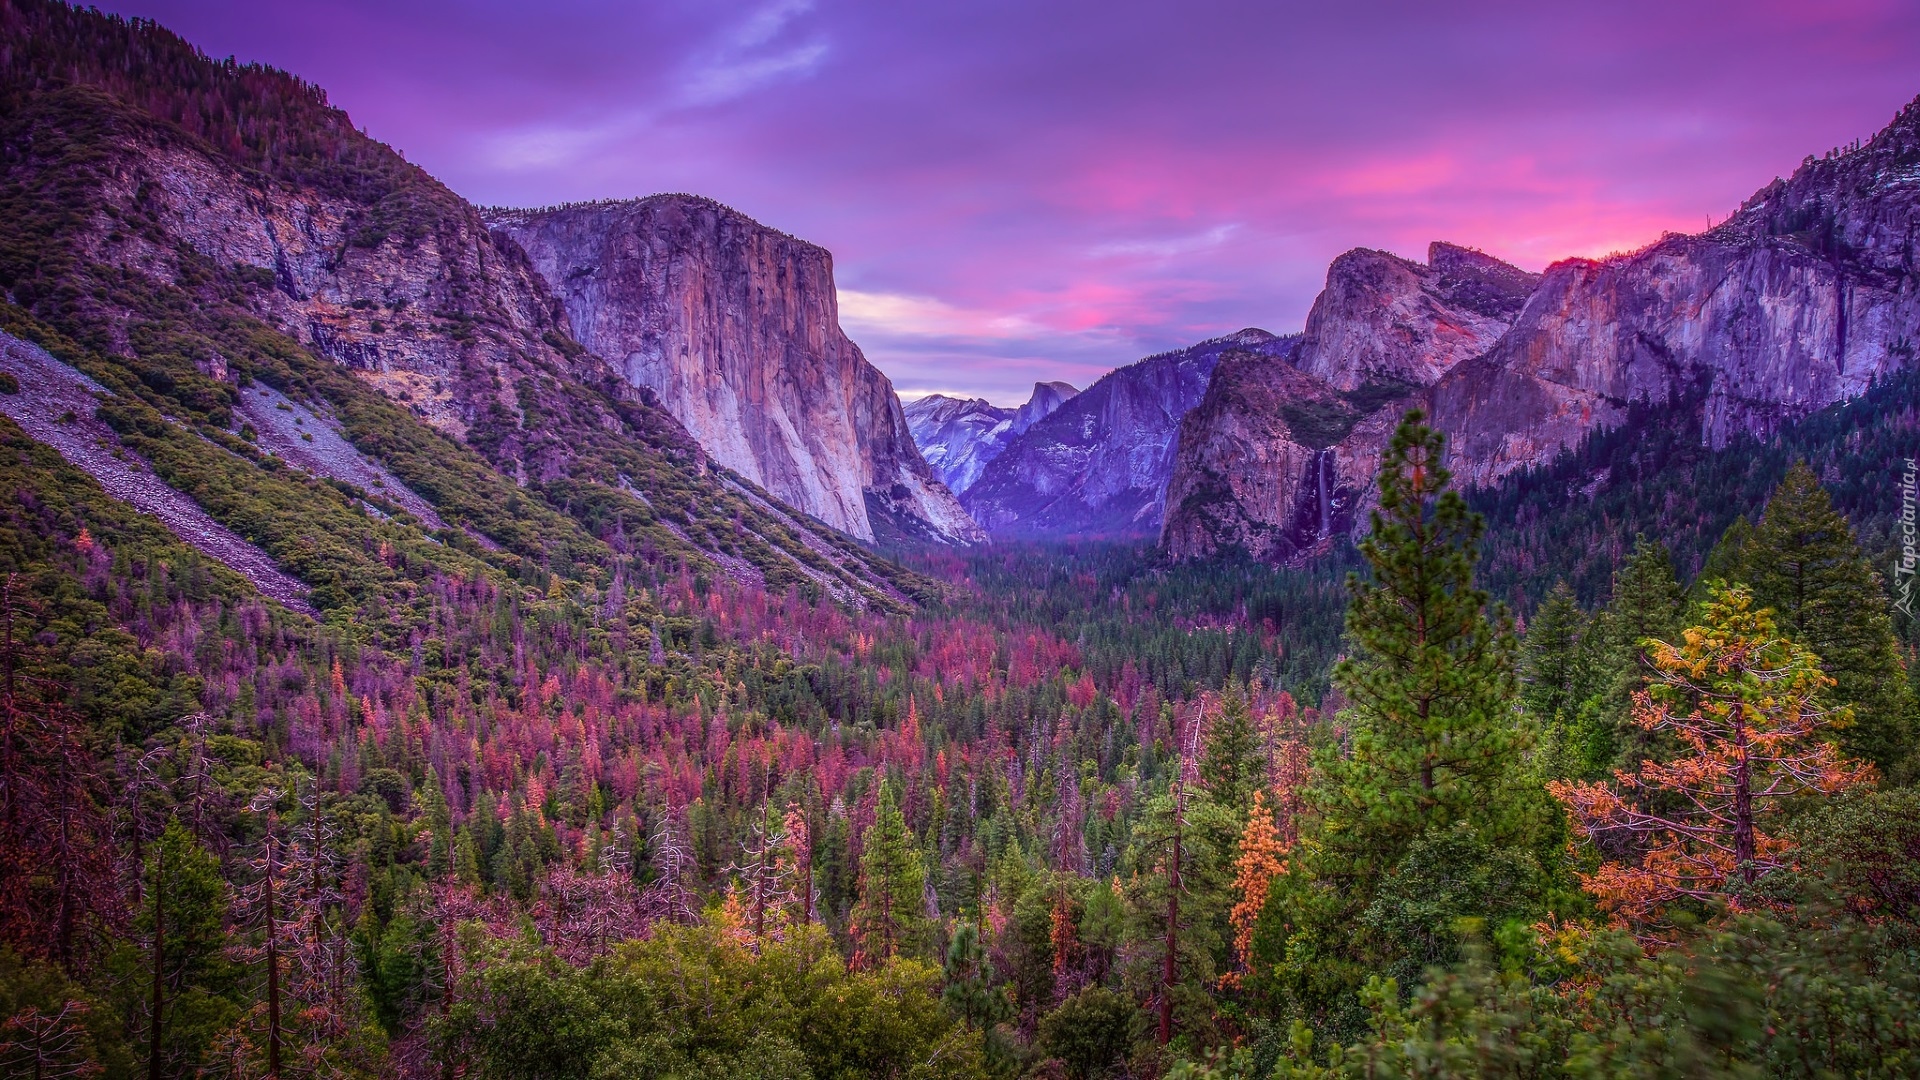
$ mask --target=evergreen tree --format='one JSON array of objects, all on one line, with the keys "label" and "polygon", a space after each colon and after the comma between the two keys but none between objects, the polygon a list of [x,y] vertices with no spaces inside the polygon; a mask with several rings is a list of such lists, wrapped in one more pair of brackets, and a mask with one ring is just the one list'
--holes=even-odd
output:
[{"label": "evergreen tree", "polygon": [[456,879],[461,885],[478,886],[482,884],[481,863],[478,846],[472,827],[463,827],[458,830],[456,851],[453,870]]},{"label": "evergreen tree", "polygon": [[1772,609],[1781,631],[1819,657],[1821,667],[1833,681],[1832,698],[1853,708],[1854,723],[1838,732],[1839,743],[1848,756],[1870,760],[1884,772],[1901,771],[1915,748],[1913,703],[1882,583],[1859,547],[1846,520],[1833,509],[1829,495],[1804,461],[1793,466],[1769,499],[1765,513],[1746,546],[1743,564],[1756,604]]},{"label": "evergreen tree", "polygon": [[439,785],[438,778],[430,773],[426,780],[416,791],[422,806],[430,835],[428,858],[428,874],[434,880],[439,880],[452,872],[454,861],[454,838],[450,809]]},{"label": "evergreen tree", "polygon": [[1517,837],[1524,829],[1511,816],[1507,790],[1515,778],[1524,741],[1516,717],[1515,641],[1504,610],[1488,611],[1488,596],[1473,586],[1472,575],[1484,522],[1449,485],[1451,475],[1443,463],[1444,440],[1416,409],[1405,417],[1382,460],[1380,505],[1360,549],[1372,571],[1371,581],[1352,575],[1347,626],[1352,652],[1335,666],[1334,680],[1350,703],[1339,719],[1351,728],[1350,752],[1323,751],[1318,762],[1320,779],[1308,793],[1322,820],[1323,867],[1364,883],[1392,866],[1415,837],[1467,821],[1490,839]]},{"label": "evergreen tree", "polygon": [[1590,622],[1566,581],[1558,580],[1529,623],[1522,641],[1520,671],[1521,699],[1533,716],[1544,722],[1571,715],[1577,703],[1573,698],[1579,683],[1580,646]]},{"label": "evergreen tree", "polygon": [[1744,514],[1735,518],[1709,552],[1689,591],[1690,598],[1696,605],[1704,603],[1714,583],[1731,584],[1745,583],[1747,579],[1746,559],[1753,534],[1753,525]]},{"label": "evergreen tree", "polygon": [[[1525,736],[1516,706],[1515,643],[1505,612],[1493,609],[1472,578],[1483,523],[1450,487],[1441,438],[1416,410],[1403,420],[1381,462],[1379,506],[1362,549],[1373,578],[1350,578],[1349,655],[1335,667],[1335,683],[1350,702],[1338,718],[1348,732],[1348,747],[1331,740],[1316,753],[1317,780],[1303,793],[1309,827],[1286,872],[1274,881],[1253,945],[1257,987],[1278,992],[1289,1011],[1328,1033],[1352,1034],[1364,1019],[1357,992],[1366,976],[1407,961],[1408,942],[1447,933],[1447,927],[1426,925],[1458,914],[1401,892],[1386,911],[1375,900],[1409,857],[1453,836],[1471,838],[1463,847],[1492,861],[1542,862],[1532,852],[1553,846],[1542,792],[1525,787]],[[1525,910],[1535,898],[1514,895],[1508,905]]]},{"label": "evergreen tree", "polygon": [[854,932],[862,962],[879,965],[903,951],[912,952],[917,945],[923,920],[919,910],[922,901],[923,867],[904,818],[896,803],[891,784],[881,781],[874,823],[864,832],[860,869],[859,901],[854,912]]},{"label": "evergreen tree", "polygon": [[1666,546],[1637,536],[1632,553],[1614,575],[1612,597],[1592,628],[1589,655],[1590,696],[1583,704],[1577,723],[1586,751],[1583,778],[1608,777],[1616,768],[1632,768],[1645,759],[1664,757],[1674,749],[1663,734],[1646,730],[1633,722],[1633,697],[1650,670],[1647,642],[1670,639],[1679,630],[1683,615],[1683,595]]},{"label": "evergreen tree", "polygon": [[238,969],[225,955],[230,896],[216,859],[178,818],[169,821],[147,859],[143,905],[136,919],[136,930],[148,941],[146,1073],[149,1077],[188,1076],[213,1063],[207,1058],[214,1038],[237,1018]]},{"label": "evergreen tree", "polygon": [[1223,696],[1219,713],[1208,730],[1199,769],[1202,786],[1214,802],[1238,815],[1247,814],[1252,796],[1265,784],[1265,763],[1247,699],[1237,687]]}]

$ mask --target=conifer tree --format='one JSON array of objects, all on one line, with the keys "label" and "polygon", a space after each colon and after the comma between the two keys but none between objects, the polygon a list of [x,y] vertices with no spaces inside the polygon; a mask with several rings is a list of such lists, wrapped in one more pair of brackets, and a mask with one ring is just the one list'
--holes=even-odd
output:
[{"label": "conifer tree", "polygon": [[1646,642],[1670,639],[1680,629],[1683,613],[1683,593],[1673,570],[1671,555],[1664,545],[1639,536],[1627,561],[1615,572],[1610,602],[1594,623],[1589,657],[1592,697],[1584,704],[1580,723],[1588,738],[1587,765],[1581,775],[1591,778],[1608,775],[1616,768],[1633,768],[1644,759],[1661,757],[1672,750],[1661,734],[1640,727],[1633,722],[1633,697],[1650,670]]},{"label": "conifer tree", "polygon": [[454,869],[454,840],[450,809],[440,788],[438,778],[430,774],[417,791],[431,836],[429,842],[428,873],[433,880],[440,880]]},{"label": "conifer tree", "polygon": [[1357,992],[1367,976],[1406,961],[1404,939],[1368,932],[1364,926],[1420,922],[1426,910],[1379,911],[1376,896],[1412,851],[1431,839],[1470,837],[1475,851],[1522,862],[1552,843],[1544,791],[1525,787],[1523,718],[1518,710],[1514,638],[1507,618],[1472,581],[1483,522],[1449,486],[1442,436],[1415,410],[1405,417],[1381,461],[1379,506],[1361,550],[1372,570],[1371,580],[1349,578],[1348,655],[1335,666],[1334,681],[1349,703],[1337,720],[1348,732],[1348,746],[1332,740],[1315,754],[1317,778],[1302,794],[1307,827],[1286,872],[1273,882],[1261,921],[1287,928],[1279,939],[1252,938],[1261,981],[1278,992],[1301,1018],[1331,1035],[1355,1034],[1364,1020]]},{"label": "conifer tree", "polygon": [[1734,584],[1747,582],[1746,558],[1753,533],[1753,525],[1744,514],[1737,517],[1722,534],[1708,554],[1689,591],[1690,597],[1695,603],[1703,603],[1715,583]]},{"label": "conifer tree", "polygon": [[1881,580],[1860,549],[1848,523],[1836,510],[1812,470],[1803,462],[1793,466],[1771,496],[1763,516],[1746,545],[1742,564],[1756,604],[1772,610],[1782,632],[1817,655],[1833,684],[1832,699],[1853,709],[1853,723],[1837,733],[1846,754],[1874,762],[1883,772],[1899,771],[1915,747],[1913,703]]},{"label": "conifer tree", "polygon": [[[1672,731],[1683,750],[1670,763],[1646,762],[1614,784],[1553,782],[1549,790],[1566,805],[1585,837],[1621,830],[1643,837],[1647,845],[1636,862],[1609,861],[1583,880],[1605,908],[1637,922],[1656,918],[1665,905],[1682,896],[1706,900],[1737,878],[1750,887],[1761,875],[1788,865],[1789,841],[1767,826],[1788,800],[1809,793],[1830,794],[1862,783],[1871,773],[1819,737],[1845,715],[1819,703],[1829,680],[1822,674],[1817,655],[1779,633],[1766,609],[1756,609],[1746,588],[1716,586],[1704,608],[1704,625],[1688,628],[1680,645],[1653,643],[1650,689],[1636,695],[1635,721],[1647,729]],[[1665,793],[1672,808],[1649,813],[1633,795],[1648,790]]]},{"label": "conifer tree", "polygon": [[1546,724],[1571,717],[1578,703],[1574,696],[1579,688],[1580,646],[1588,628],[1588,619],[1567,583],[1563,579],[1556,582],[1528,625],[1521,644],[1521,699],[1533,716]]},{"label": "conifer tree", "polygon": [[1443,464],[1444,440],[1415,409],[1403,420],[1381,461],[1379,505],[1361,549],[1371,568],[1371,580],[1350,576],[1347,625],[1351,654],[1336,665],[1333,678],[1350,703],[1340,718],[1352,728],[1350,753],[1322,752],[1319,781],[1308,794],[1322,818],[1323,867],[1364,882],[1391,868],[1413,838],[1466,821],[1495,843],[1521,832],[1505,795],[1515,776],[1523,743],[1516,714],[1515,641],[1504,610],[1488,611],[1489,598],[1472,583],[1483,521],[1450,486],[1451,474]]},{"label": "conifer tree", "polygon": [[1234,687],[1222,697],[1219,713],[1208,730],[1199,769],[1202,785],[1213,802],[1239,815],[1247,813],[1252,796],[1265,783],[1265,761],[1246,697],[1240,689]]},{"label": "conifer tree", "polygon": [[147,1075],[156,1078],[169,1075],[191,1075],[202,1065],[213,1035],[232,1021],[240,1009],[229,997],[236,988],[237,971],[225,954],[230,897],[217,860],[177,817],[168,822],[146,864],[144,904],[136,919],[136,929],[148,940]]},{"label": "conifer tree", "polygon": [[857,957],[862,963],[877,966],[916,946],[921,920],[918,910],[923,892],[923,868],[904,818],[897,806],[891,784],[881,781],[875,819],[863,834],[858,902],[853,913],[853,931],[857,945]]},{"label": "conifer tree", "polygon": [[1256,790],[1252,797],[1252,805],[1235,860],[1236,879],[1234,884],[1235,902],[1229,914],[1229,920],[1234,930],[1234,949],[1242,971],[1248,969],[1252,961],[1252,942],[1257,920],[1266,903],[1272,881],[1284,871],[1287,848],[1280,840],[1271,810],[1266,803],[1264,790]]}]

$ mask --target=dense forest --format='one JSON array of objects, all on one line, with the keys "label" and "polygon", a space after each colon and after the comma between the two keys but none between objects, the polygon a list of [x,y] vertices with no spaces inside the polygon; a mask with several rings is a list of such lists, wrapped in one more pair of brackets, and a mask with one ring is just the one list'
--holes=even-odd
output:
[{"label": "dense forest", "polygon": [[[1169,564],[1144,540],[869,552],[844,537],[810,548],[646,404],[581,389],[533,403],[556,430],[590,405],[623,433],[574,428],[568,464],[520,476],[505,465],[510,423],[450,440],[248,306],[270,283],[166,237],[139,206],[99,213],[88,201],[125,140],[182,139],[254,174],[355,200],[369,248],[420,241],[456,212],[436,187],[283,73],[210,61],[158,27],[30,0],[0,0],[0,326],[102,386],[96,419],[132,455],[304,584],[301,609],[275,602],[0,418],[0,1076],[901,1078],[1915,1076],[1920,1064],[1920,805],[1912,624],[1892,609],[1885,582],[1901,508],[1894,462],[1920,452],[1912,374],[1769,435],[1712,452],[1699,447],[1697,401],[1642,410],[1554,463],[1482,491],[1456,492],[1438,436],[1411,417],[1383,460],[1379,517],[1365,540],[1302,565]],[[387,496],[287,465],[235,419],[239,393],[261,386],[331,423],[434,507],[437,526]],[[169,250],[166,275],[100,257],[101,229]]]}]

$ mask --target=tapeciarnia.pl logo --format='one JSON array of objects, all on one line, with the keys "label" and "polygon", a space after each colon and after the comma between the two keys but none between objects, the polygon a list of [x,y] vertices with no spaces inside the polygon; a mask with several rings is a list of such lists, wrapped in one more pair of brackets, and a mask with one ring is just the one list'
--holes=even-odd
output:
[{"label": "tapeciarnia.pl logo", "polygon": [[1905,458],[1901,482],[1900,553],[1894,569],[1895,586],[1898,597],[1895,606],[1910,618],[1914,615],[1913,604],[1917,556],[1916,547],[1916,482],[1920,475],[1915,458]]}]

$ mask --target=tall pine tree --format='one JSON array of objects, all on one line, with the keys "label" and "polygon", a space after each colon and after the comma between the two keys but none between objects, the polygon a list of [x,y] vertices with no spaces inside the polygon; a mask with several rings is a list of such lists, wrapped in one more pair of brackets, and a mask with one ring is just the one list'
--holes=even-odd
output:
[{"label": "tall pine tree", "polygon": [[1379,505],[1361,550],[1371,569],[1371,580],[1352,575],[1347,625],[1351,653],[1334,667],[1334,680],[1350,703],[1340,718],[1352,730],[1349,753],[1323,752],[1311,797],[1322,820],[1322,843],[1346,874],[1363,881],[1391,867],[1413,838],[1466,821],[1493,841],[1518,835],[1504,796],[1513,781],[1524,743],[1516,710],[1515,640],[1505,611],[1489,611],[1487,595],[1472,584],[1484,522],[1449,485],[1452,476],[1443,463],[1444,439],[1416,409],[1404,419],[1382,459]]},{"label": "tall pine tree", "polygon": [[1208,796],[1217,804],[1242,817],[1248,813],[1253,794],[1266,783],[1265,762],[1245,694],[1236,686],[1223,695],[1219,713],[1207,730],[1204,750],[1199,765],[1200,780]]},{"label": "tall pine tree", "polygon": [[1744,551],[1743,569],[1757,605],[1772,609],[1780,630],[1819,657],[1821,667],[1834,681],[1832,699],[1853,708],[1855,723],[1839,732],[1839,742],[1846,755],[1872,761],[1884,772],[1904,772],[1915,747],[1913,700],[1891,621],[1888,599],[1878,576],[1858,546],[1849,523],[1832,507],[1830,497],[1806,463],[1797,463],[1774,491]]},{"label": "tall pine tree", "polygon": [[918,945],[924,920],[920,912],[925,872],[904,817],[898,807],[890,784],[881,780],[874,822],[863,832],[858,902],[853,913],[853,931],[857,946],[856,960],[865,965],[881,965],[903,951],[912,953]]},{"label": "tall pine tree", "polygon": [[[1275,880],[1253,940],[1256,990],[1278,994],[1286,1009],[1336,1039],[1356,1035],[1365,1022],[1357,992],[1367,976],[1408,963],[1409,925],[1419,923],[1425,935],[1446,934],[1454,911],[1383,893],[1408,859],[1440,843],[1494,861],[1538,865],[1534,852],[1554,844],[1543,790],[1527,787],[1524,719],[1517,706],[1516,644],[1507,618],[1472,581],[1483,522],[1449,486],[1442,436],[1416,410],[1405,417],[1381,461],[1379,506],[1362,547],[1372,578],[1351,577],[1347,625],[1350,654],[1336,665],[1334,679],[1350,703],[1337,718],[1349,737],[1329,742],[1315,755],[1317,777],[1304,794],[1307,828],[1286,873]],[[1533,896],[1508,897],[1517,909],[1531,909]],[[1484,877],[1472,865],[1454,865],[1452,873]]]}]

